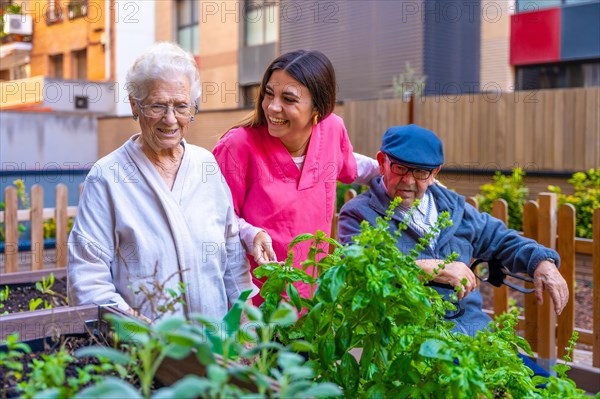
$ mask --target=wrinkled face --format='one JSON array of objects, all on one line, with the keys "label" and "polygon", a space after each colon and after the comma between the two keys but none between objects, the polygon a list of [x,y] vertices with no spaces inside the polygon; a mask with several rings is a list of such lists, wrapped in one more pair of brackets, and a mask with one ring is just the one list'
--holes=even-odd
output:
[{"label": "wrinkled face", "polygon": [[312,97],[307,87],[303,85],[293,78],[286,72],[282,70],[275,70],[266,85],[264,98],[262,101],[262,108],[266,118],[269,134],[274,137],[280,138],[283,141],[294,141],[304,137],[312,131],[312,120],[317,111],[313,105]]},{"label": "wrinkled face", "polygon": [[[168,80],[157,80],[150,82],[147,97],[139,101],[129,98],[133,113],[138,115],[141,129],[141,138],[144,144],[148,146],[157,153],[175,148],[185,136],[193,112],[182,111],[188,108],[193,110],[193,104],[190,99],[190,85],[186,78]],[[160,111],[162,106],[168,106],[166,113]]]},{"label": "wrinkled face", "polygon": [[407,207],[411,207],[415,200],[423,198],[426,191],[429,186],[434,183],[436,175],[440,172],[441,166],[431,171],[431,175],[424,180],[416,179],[411,170],[403,176],[401,176],[392,170],[392,162],[388,156],[380,150],[377,154],[377,158],[379,165],[380,173],[384,178],[385,185],[387,189],[387,193],[390,198],[401,197],[403,206]]}]

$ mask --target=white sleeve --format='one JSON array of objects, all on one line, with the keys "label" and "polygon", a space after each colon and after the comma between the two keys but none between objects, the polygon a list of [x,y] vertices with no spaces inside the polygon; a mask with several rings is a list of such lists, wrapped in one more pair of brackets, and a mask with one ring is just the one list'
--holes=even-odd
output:
[{"label": "white sleeve", "polygon": [[354,152],[353,154],[356,160],[357,165],[358,175],[354,183],[365,185],[369,185],[371,180],[376,177],[380,175],[379,166],[378,162],[374,159],[364,155]]},{"label": "white sleeve", "polygon": [[261,227],[256,227],[247,222],[242,218],[238,218],[239,228],[239,234],[241,239],[245,246],[247,252],[251,252],[253,248],[254,244],[254,239],[259,232],[264,231]]}]

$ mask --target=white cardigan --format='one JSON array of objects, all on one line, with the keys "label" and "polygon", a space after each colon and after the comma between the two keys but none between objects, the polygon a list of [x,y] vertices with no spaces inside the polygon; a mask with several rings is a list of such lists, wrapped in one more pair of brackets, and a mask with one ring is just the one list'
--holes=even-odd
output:
[{"label": "white cardigan", "polygon": [[[164,286],[162,294],[167,295],[167,288],[176,289],[180,281],[186,285],[186,306],[178,308],[177,313],[197,312],[220,319],[227,311],[229,304],[233,303],[244,290],[253,289],[253,296],[259,290],[252,284],[248,265],[238,232],[238,226],[229,189],[212,154],[203,148],[182,142],[185,152],[171,192],[136,142],[135,135],[119,148],[96,163],[86,178],[84,189],[79,204],[78,212],[69,240],[68,287],[71,305],[116,302],[121,309],[138,308],[147,317],[156,318],[154,308],[161,303],[159,285]],[[142,285],[159,298],[151,300],[139,290]]]}]

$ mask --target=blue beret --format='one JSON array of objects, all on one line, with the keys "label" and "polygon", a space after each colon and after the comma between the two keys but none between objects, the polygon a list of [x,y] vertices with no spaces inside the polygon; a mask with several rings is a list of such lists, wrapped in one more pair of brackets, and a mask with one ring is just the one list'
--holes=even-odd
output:
[{"label": "blue beret", "polygon": [[400,163],[409,166],[427,169],[434,169],[440,166],[444,163],[443,147],[440,139],[431,131],[414,124],[404,126],[395,126],[391,127],[384,133],[382,142],[381,151],[389,155]]}]

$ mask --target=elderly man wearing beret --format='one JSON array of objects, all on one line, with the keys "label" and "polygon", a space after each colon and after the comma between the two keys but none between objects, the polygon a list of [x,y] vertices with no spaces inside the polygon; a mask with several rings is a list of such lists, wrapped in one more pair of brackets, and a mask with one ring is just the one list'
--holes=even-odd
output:
[{"label": "elderly man wearing beret", "polygon": [[396,197],[402,197],[402,204],[396,209],[389,226],[394,232],[404,220],[416,199],[420,201],[410,216],[408,227],[398,239],[397,246],[403,252],[413,249],[416,244],[435,223],[440,212],[448,211],[453,225],[442,230],[420,255],[417,264],[426,271],[430,273],[453,252],[458,253],[458,259],[445,267],[430,284],[447,299],[455,287],[464,286],[459,295],[458,312],[447,316],[456,322],[455,331],[474,336],[478,330],[485,328],[491,319],[482,310],[482,298],[476,283],[476,278],[468,265],[473,258],[496,259],[513,272],[526,273],[533,277],[538,303],[542,302],[543,290],[548,291],[553,302],[555,312],[559,315],[568,301],[568,287],[557,269],[560,260],[556,251],[544,247],[532,240],[520,236],[516,231],[506,228],[502,222],[486,213],[481,213],[465,202],[465,198],[435,183],[435,178],[444,162],[442,143],[433,132],[416,125],[392,127],[385,132],[381,148],[377,155],[381,176],[372,180],[369,190],[346,204],[341,210],[338,229],[340,242],[346,244],[360,232],[360,224],[364,219],[375,226],[377,217],[384,217],[392,199]]}]

